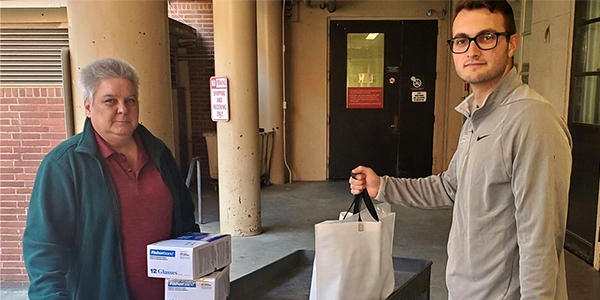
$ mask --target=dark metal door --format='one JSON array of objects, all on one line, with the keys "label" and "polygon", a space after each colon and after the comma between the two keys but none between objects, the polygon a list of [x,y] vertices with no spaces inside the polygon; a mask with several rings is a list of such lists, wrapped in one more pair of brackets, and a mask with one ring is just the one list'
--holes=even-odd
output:
[{"label": "dark metal door", "polygon": [[[330,125],[329,140],[330,144],[329,179],[347,179],[351,170],[358,165],[371,166],[379,175],[386,175],[408,177],[418,177],[430,175],[432,168],[432,155],[436,67],[437,21],[409,21],[330,21]],[[360,38],[383,42],[381,53],[383,63],[376,69],[363,61],[377,61],[377,51],[373,51],[371,43],[360,43]],[[366,77],[371,84],[364,88],[357,88],[351,85]],[[356,89],[363,94],[357,95]]]}]

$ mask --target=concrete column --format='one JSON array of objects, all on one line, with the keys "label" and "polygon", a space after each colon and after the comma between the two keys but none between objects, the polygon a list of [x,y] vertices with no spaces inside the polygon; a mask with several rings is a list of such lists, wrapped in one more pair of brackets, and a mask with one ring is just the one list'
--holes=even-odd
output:
[{"label": "concrete column", "polygon": [[220,227],[221,232],[239,236],[247,236],[259,234],[261,230],[260,183],[260,172],[258,140],[258,98],[257,75],[256,0],[213,0],[215,72],[217,76],[227,76],[229,80],[229,95],[230,121],[217,123],[219,177]]},{"label": "concrete column", "polygon": [[283,66],[282,57],[283,53],[282,46],[282,2],[278,1],[258,0],[257,5],[258,64],[259,102],[259,126],[267,130],[274,130],[273,150],[272,154],[270,172],[270,181],[274,184],[283,184],[285,181],[285,176],[283,144]]},{"label": "concrete column", "polygon": [[[80,69],[91,61],[105,57],[114,57],[127,61],[136,68],[140,77],[139,95],[140,111],[140,123],[148,127],[152,133],[161,139],[173,150],[174,146],[173,117],[171,99],[171,87],[169,49],[169,36],[167,6],[166,0],[152,1],[93,1],[67,0],[67,7],[69,30],[69,42],[73,83],[77,84],[77,76]],[[83,127],[85,116],[82,93],[78,85],[73,85],[73,98],[75,131],[80,132]]]}]

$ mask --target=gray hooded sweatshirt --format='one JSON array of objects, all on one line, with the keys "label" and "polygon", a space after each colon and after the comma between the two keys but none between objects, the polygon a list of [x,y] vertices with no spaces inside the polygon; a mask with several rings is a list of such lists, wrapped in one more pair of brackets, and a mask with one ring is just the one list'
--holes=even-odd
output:
[{"label": "gray hooded sweatshirt", "polygon": [[402,179],[383,176],[376,199],[395,204],[427,209],[453,207],[453,215],[447,250],[446,281],[450,300],[543,299],[567,299],[563,248],[565,236],[571,164],[571,138],[565,123],[547,100],[522,82],[514,67],[486,99],[482,107],[471,112],[475,98],[471,95],[455,108],[466,117],[457,149],[446,171],[441,174],[418,179]]}]

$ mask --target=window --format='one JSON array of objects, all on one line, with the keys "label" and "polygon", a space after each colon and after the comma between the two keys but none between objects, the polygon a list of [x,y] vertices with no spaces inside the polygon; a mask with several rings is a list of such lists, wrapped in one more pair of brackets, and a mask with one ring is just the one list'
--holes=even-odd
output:
[{"label": "window", "polygon": [[532,19],[533,0],[513,0],[509,2],[512,6],[518,33],[521,35],[521,44],[515,56],[515,64],[523,82],[528,84],[529,80],[531,41]]},{"label": "window", "polygon": [[576,5],[574,35],[573,56],[571,82],[570,117],[569,118],[570,122],[592,125],[600,125],[600,0],[593,1],[577,1]]}]

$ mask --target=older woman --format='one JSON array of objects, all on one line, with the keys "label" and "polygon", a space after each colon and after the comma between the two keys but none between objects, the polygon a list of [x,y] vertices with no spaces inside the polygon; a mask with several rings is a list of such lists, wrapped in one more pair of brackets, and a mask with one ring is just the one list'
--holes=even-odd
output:
[{"label": "older woman", "polygon": [[105,58],[93,62],[81,70],[79,81],[84,92],[86,119],[83,131],[59,145],[46,156],[38,170],[30,204],[23,244],[24,257],[30,280],[29,299],[138,299],[142,300],[163,299],[164,280],[147,277],[146,262],[146,244],[192,231],[199,231],[194,221],[193,203],[172,154],[162,141],[155,137],[143,126],[139,124],[138,77],[133,67],[121,60]]}]

